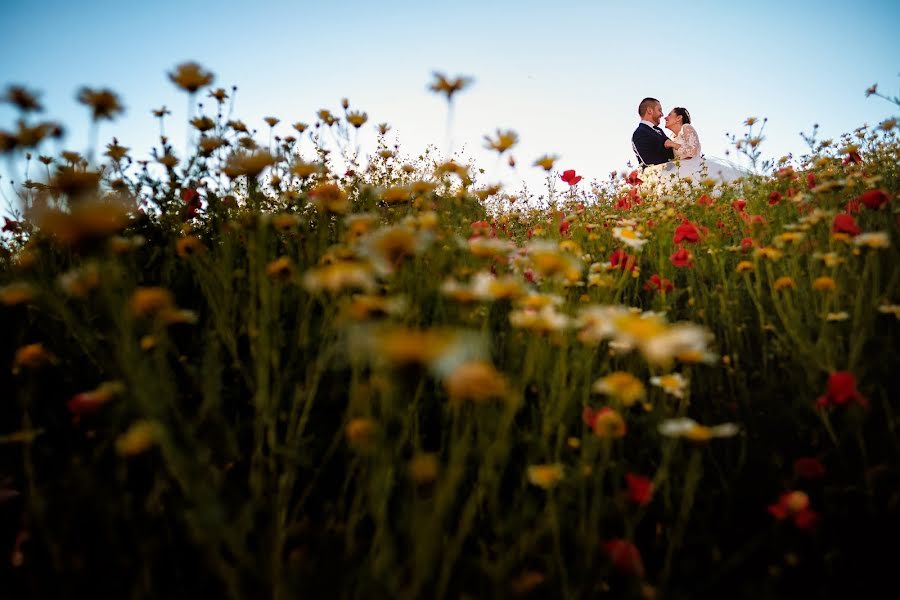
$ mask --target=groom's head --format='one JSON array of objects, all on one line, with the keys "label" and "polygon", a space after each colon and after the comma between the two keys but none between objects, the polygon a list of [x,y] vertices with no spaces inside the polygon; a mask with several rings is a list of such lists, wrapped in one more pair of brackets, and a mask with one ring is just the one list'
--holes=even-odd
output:
[{"label": "groom's head", "polygon": [[640,118],[658,125],[663,115],[661,104],[657,99],[649,97],[642,99],[638,109]]}]

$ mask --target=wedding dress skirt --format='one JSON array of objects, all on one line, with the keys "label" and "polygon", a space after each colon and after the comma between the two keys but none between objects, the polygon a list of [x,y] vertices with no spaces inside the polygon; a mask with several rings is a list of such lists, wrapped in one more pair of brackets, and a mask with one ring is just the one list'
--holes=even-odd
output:
[{"label": "wedding dress skirt", "polygon": [[648,166],[641,172],[640,177],[643,181],[642,188],[648,190],[654,190],[661,193],[669,192],[680,186],[699,183],[710,178],[718,184],[728,184],[740,178],[750,175],[750,171],[729,161],[717,158],[700,156],[693,158],[677,160],[657,165]]}]

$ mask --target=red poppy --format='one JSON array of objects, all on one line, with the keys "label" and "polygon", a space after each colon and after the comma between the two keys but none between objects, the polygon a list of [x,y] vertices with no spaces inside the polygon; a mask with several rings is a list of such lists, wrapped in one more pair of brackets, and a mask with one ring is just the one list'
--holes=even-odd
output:
[{"label": "red poppy", "polygon": [[855,151],[849,152],[847,157],[845,157],[843,161],[843,165],[854,164],[858,164],[862,162],[861,155]]},{"label": "red poppy", "polygon": [[825,467],[818,459],[809,457],[803,457],[795,460],[793,464],[793,469],[795,476],[805,479],[818,479],[824,476],[825,472]]},{"label": "red poppy", "polygon": [[783,494],[779,497],[778,503],[768,506],[768,512],[774,516],[779,521],[791,518],[798,529],[808,530],[814,527],[818,521],[818,516],[816,512],[809,508],[810,504],[807,494],[801,491],[794,490]]},{"label": "red poppy", "polygon": [[682,242],[695,243],[699,242],[701,235],[701,233],[697,226],[687,221],[676,227],[673,243],[678,244]]},{"label": "red poppy", "polygon": [[768,200],[769,205],[774,205],[778,203],[782,198],[782,196],[779,192],[775,191],[774,191],[770,193]]},{"label": "red poppy", "polygon": [[616,570],[627,575],[632,575],[640,577],[644,577],[644,568],[641,555],[638,549],[632,542],[621,539],[615,539],[603,543],[602,548]]},{"label": "red poppy", "polygon": [[838,213],[834,218],[832,226],[832,232],[837,233],[844,233],[852,236],[856,236],[862,231],[856,223],[854,218],[850,214],[844,213]]},{"label": "red poppy", "polygon": [[639,178],[637,170],[634,170],[627,176],[626,181],[629,185],[635,186],[639,185],[644,182]]},{"label": "red poppy", "polygon": [[813,530],[818,523],[819,517],[815,511],[808,509],[799,512],[794,515],[794,524],[798,529],[805,530]]},{"label": "red poppy", "polygon": [[9,232],[15,234],[20,233],[22,229],[20,221],[12,220],[8,218],[4,218],[5,222],[4,226],[2,228],[2,232]]},{"label": "red poppy", "polygon": [[532,283],[534,283],[535,279],[535,275],[533,270],[529,269],[526,269],[523,273],[524,278],[528,281]]},{"label": "red poppy", "polygon": [[493,229],[491,224],[485,220],[471,222],[470,226],[475,237],[488,234],[489,231]]},{"label": "red poppy", "polygon": [[106,401],[92,392],[82,392],[74,396],[68,401],[67,406],[70,412],[76,415],[91,413],[99,409]]},{"label": "red poppy", "polygon": [[571,223],[567,220],[564,220],[560,223],[559,230],[562,235],[568,235]]},{"label": "red poppy", "polygon": [[776,176],[783,179],[790,179],[796,176],[795,174],[793,166],[786,166],[788,167],[783,167],[776,170]]},{"label": "red poppy", "polygon": [[766,221],[765,217],[762,215],[748,215],[748,220],[751,225],[756,224],[765,225]]},{"label": "red poppy", "polygon": [[739,212],[743,212],[747,204],[746,200],[742,199],[736,199],[731,204],[734,210]]},{"label": "red poppy", "polygon": [[671,280],[661,277],[657,274],[653,274],[644,284],[644,289],[648,291],[658,291],[664,293],[668,293],[674,289],[674,285]]},{"label": "red poppy", "polygon": [[742,252],[746,252],[753,248],[755,244],[754,240],[750,237],[746,237],[741,240],[740,245]]},{"label": "red poppy", "polygon": [[868,401],[856,390],[856,379],[852,372],[845,371],[839,371],[830,374],[827,384],[826,393],[815,401],[818,408],[826,408],[830,406],[839,406],[855,402],[865,407],[868,406]]},{"label": "red poppy", "polygon": [[807,184],[808,189],[811,189],[816,186],[816,178],[814,173],[809,173],[806,178]]},{"label": "red poppy", "polygon": [[184,188],[181,192],[181,199],[186,205],[186,209],[184,219],[185,221],[196,216],[201,206],[201,199],[198,192],[194,189],[190,188]]},{"label": "red poppy", "polygon": [[181,198],[186,204],[190,204],[198,195],[198,192],[194,189],[190,188],[186,188],[181,191]]},{"label": "red poppy", "polygon": [[582,176],[577,176],[575,170],[565,170],[561,175],[561,179],[569,185],[573,186],[582,180]]},{"label": "red poppy", "polygon": [[854,199],[860,202],[870,209],[878,209],[890,201],[890,197],[883,191],[879,189],[869,190]]},{"label": "red poppy", "polygon": [[696,203],[703,206],[711,206],[714,204],[714,200],[707,194],[702,194]]},{"label": "red poppy", "polygon": [[644,476],[631,473],[626,473],[625,477],[628,490],[628,498],[631,502],[640,506],[645,506],[651,502],[653,493],[653,485],[652,480]]},{"label": "red poppy", "polygon": [[686,248],[678,248],[670,257],[670,261],[675,267],[682,268],[692,268],[693,264],[692,260],[694,255]]},{"label": "red poppy", "polygon": [[618,267],[623,270],[633,271],[636,266],[636,257],[630,255],[621,249],[616,249],[610,256],[610,264],[614,267]]}]

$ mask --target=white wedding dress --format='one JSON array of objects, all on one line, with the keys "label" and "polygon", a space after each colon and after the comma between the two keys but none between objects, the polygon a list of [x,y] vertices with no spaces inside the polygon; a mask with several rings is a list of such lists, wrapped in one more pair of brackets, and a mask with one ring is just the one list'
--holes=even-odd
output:
[{"label": "white wedding dress", "polygon": [[719,184],[730,183],[741,177],[749,175],[749,171],[729,161],[702,155],[699,137],[694,127],[686,123],[672,140],[681,146],[674,150],[675,160],[665,163],[646,167],[641,174],[644,189],[652,189],[661,193],[671,192],[677,187],[686,183],[698,183],[709,178]]}]

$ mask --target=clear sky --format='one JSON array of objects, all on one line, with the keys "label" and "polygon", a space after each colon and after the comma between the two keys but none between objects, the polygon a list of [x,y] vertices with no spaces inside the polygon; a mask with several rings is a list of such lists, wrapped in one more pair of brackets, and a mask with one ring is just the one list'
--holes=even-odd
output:
[{"label": "clear sky", "polygon": [[[426,89],[434,70],[474,77],[474,85],[458,95],[453,130],[454,149],[463,148],[487,170],[482,182],[517,181],[504,164],[482,148],[484,136],[499,127],[517,130],[522,141],[513,150],[520,177],[533,184],[543,178],[531,164],[542,153],[560,154],[558,166],[601,179],[633,158],[629,138],[637,122],[636,105],[645,95],[660,98],[665,112],[677,104],[689,108],[707,155],[725,156],[727,132],[740,133],[746,116],[769,117],[763,153],[771,158],[806,148],[798,134],[818,123],[825,138],[867,123],[874,124],[898,112],[886,100],[865,97],[864,90],[873,83],[893,95],[900,89],[900,3],[896,0],[814,1],[796,0],[640,2],[430,1],[208,1],[6,0],[0,4],[0,85],[20,83],[43,92],[44,117],[62,121],[68,128],[66,149],[86,150],[88,111],[74,100],[79,86],[109,87],[122,95],[127,113],[99,130],[104,144],[115,134],[137,159],[146,157],[159,132],[150,109],[169,106],[169,131],[177,151],[184,147],[187,100],[165,77],[178,63],[194,59],[216,74],[215,86],[239,86],[234,115],[265,133],[264,116],[282,118],[275,131],[287,136],[294,121],[314,122],[318,108],[339,111],[341,97],[370,115],[361,142],[375,140],[374,123],[388,121],[406,153],[418,152],[429,142],[446,149],[446,103]],[[15,112],[0,105],[0,128],[12,128]],[[7,175],[1,185],[8,199]]]}]

